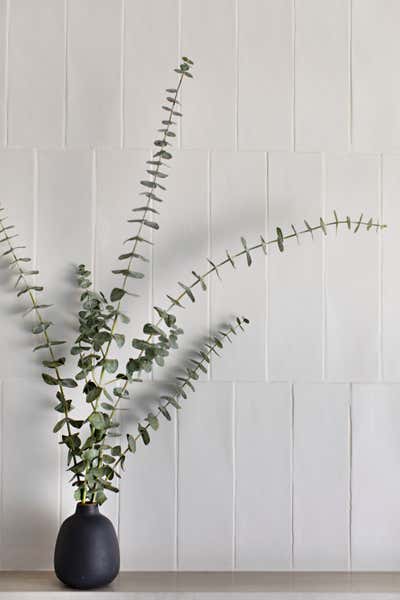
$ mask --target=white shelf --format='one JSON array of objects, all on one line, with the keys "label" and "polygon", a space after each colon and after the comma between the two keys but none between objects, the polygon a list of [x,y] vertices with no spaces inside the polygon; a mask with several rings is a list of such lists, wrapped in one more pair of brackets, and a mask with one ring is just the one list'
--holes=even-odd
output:
[{"label": "white shelf", "polygon": [[246,600],[255,595],[255,600],[315,599],[356,600],[381,598],[385,600],[400,599],[400,573],[258,573],[244,572],[240,573],[164,572],[122,572],[113,584],[100,590],[90,591],[76,591],[67,589],[59,583],[52,572],[0,572],[0,599],[19,600],[37,599],[52,600],[67,598],[91,600],[97,599],[106,600],[198,600],[202,598],[209,600],[224,600],[231,598],[238,600]]}]

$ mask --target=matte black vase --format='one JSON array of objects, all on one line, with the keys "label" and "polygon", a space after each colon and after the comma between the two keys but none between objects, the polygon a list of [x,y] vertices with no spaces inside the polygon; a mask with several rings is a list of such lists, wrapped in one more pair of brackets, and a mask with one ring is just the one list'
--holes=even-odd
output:
[{"label": "matte black vase", "polygon": [[77,503],[75,514],[66,519],[61,526],[56,542],[54,560],[55,573],[61,582],[70,587],[80,589],[88,589],[100,587],[109,584],[118,575],[120,563],[119,546],[117,537],[113,525],[110,520],[99,512],[98,504],[85,504]]}]

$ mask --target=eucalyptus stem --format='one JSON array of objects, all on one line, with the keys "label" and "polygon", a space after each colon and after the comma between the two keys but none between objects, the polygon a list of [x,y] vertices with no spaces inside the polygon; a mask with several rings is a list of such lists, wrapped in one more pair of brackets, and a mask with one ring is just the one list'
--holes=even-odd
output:
[{"label": "eucalyptus stem", "polygon": [[[357,221],[350,220],[348,217],[344,220],[339,220],[335,214],[335,220],[325,224],[321,218],[319,225],[311,227],[307,224],[306,229],[298,231],[292,225],[292,233],[283,235],[279,227],[277,228],[278,236],[272,240],[266,241],[261,237],[261,242],[248,247],[232,255],[228,254],[227,258],[221,261],[217,264],[213,264],[209,269],[199,276],[174,299],[170,296],[167,297],[172,299],[170,305],[166,308],[166,312],[169,312],[177,307],[181,307],[181,302],[195,287],[203,282],[214,272],[219,276],[218,269],[229,263],[234,267],[234,260],[244,256],[249,257],[255,250],[262,249],[266,254],[266,246],[278,245],[283,253],[284,249],[282,245],[284,241],[301,236],[305,234],[312,234],[320,229],[326,236],[326,229],[335,225],[336,229],[341,225],[345,224],[349,228],[355,224],[355,233],[362,225],[368,229],[375,228],[376,230],[384,228],[385,226],[371,221],[365,222],[360,219]],[[114,410],[110,412],[110,417],[113,417],[121,399],[120,395],[115,402]],[[126,390],[129,381],[127,380],[121,388],[122,393]],[[150,333],[145,340],[149,342],[155,335]],[[155,326],[158,327],[162,322],[162,317],[156,321]],[[139,357],[144,353],[141,350]]]},{"label": "eucalyptus stem", "polygon": [[[209,362],[209,358],[216,350],[221,345],[219,340],[208,346],[207,352],[205,350],[201,356],[201,360],[197,364],[197,366],[193,369],[193,373],[197,375],[204,365]],[[158,409],[154,416],[157,417],[163,412],[162,409],[166,409],[168,406],[173,405],[176,407],[176,403],[173,403],[173,399],[179,398],[182,394],[182,391],[190,384],[186,381],[182,381],[184,382],[178,386],[172,398],[163,404],[162,407]],[[239,320],[237,325],[231,327],[228,331],[234,334],[240,329],[243,329],[243,323],[248,323],[247,319]],[[114,468],[118,466],[129,451],[129,446],[127,446],[115,463]],[[143,437],[141,433],[140,433],[135,436],[131,436],[135,444],[139,439]],[[151,426],[150,421],[146,424],[141,426],[143,430],[148,430]]]},{"label": "eucalyptus stem", "polygon": [[[28,296],[29,296],[35,314],[39,324],[43,326],[43,330],[42,334],[45,342],[48,348],[49,354],[52,361],[56,361],[56,357],[53,350],[46,328],[44,328],[45,322],[42,316],[35,297],[30,289],[28,289]],[[27,279],[23,270],[20,266],[18,256],[17,256],[4,227],[3,220],[0,220],[0,234],[4,234],[6,236],[2,239],[6,241],[9,248],[9,253],[13,259],[15,265],[20,279],[24,284],[28,288],[30,287]],[[61,395],[63,402],[64,415],[68,436],[72,435],[69,419],[69,414],[64,389],[61,380],[62,378],[58,367],[55,367],[54,370],[57,380],[58,389]],[[77,462],[75,453],[71,450],[71,454],[74,465],[76,466]],[[81,479],[79,473],[76,473],[78,483],[81,483]]]},{"label": "eucalyptus stem", "polygon": [[[131,252],[131,257],[129,258],[127,271],[131,271],[132,264],[135,257],[137,247],[144,225],[143,221],[139,223],[139,224],[137,233],[134,240]],[[176,106],[178,96],[183,80],[184,75],[181,73],[176,90],[173,97],[174,101],[171,104],[168,121],[172,121],[172,117]],[[114,334],[118,321],[122,300],[121,298],[118,302],[115,314],[111,328],[111,336]],[[152,176],[152,181],[155,185],[160,168],[160,165],[156,165],[154,170],[155,172]],[[170,129],[170,125],[167,125],[162,137],[162,141],[166,142]],[[104,354],[104,358],[107,358],[109,353],[112,341],[112,337],[111,338],[106,347]],[[126,274],[123,278],[122,288],[125,292],[129,276]],[[101,386],[104,375],[104,365],[101,370],[99,382]],[[151,199],[149,195],[146,202],[146,213],[149,208],[151,203]]]}]

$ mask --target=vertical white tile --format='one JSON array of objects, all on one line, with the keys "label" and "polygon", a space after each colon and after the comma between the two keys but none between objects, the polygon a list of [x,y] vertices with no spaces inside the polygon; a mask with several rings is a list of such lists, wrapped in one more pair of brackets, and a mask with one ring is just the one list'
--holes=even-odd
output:
[{"label": "vertical white tile", "polygon": [[292,45],[292,0],[239,0],[238,80],[239,84],[238,97],[238,125],[239,145],[240,149],[263,150],[286,150],[290,148],[292,133],[292,80],[293,76]]},{"label": "vertical white tile", "polygon": [[[166,0],[161,3],[157,0],[131,0],[126,3],[125,26],[124,95],[125,119],[125,141],[128,146],[145,148],[150,147],[155,137],[158,123],[163,117],[161,107],[164,103],[165,88],[174,88],[178,75],[172,71],[178,64],[178,0]],[[191,84],[186,78],[185,83]],[[159,51],[162,43],[162,52]]]},{"label": "vertical white tile", "polygon": [[7,143],[7,110],[6,106],[7,102],[6,97],[6,89],[8,85],[8,80],[6,84],[6,74],[7,68],[6,63],[8,50],[7,43],[8,32],[7,31],[7,21],[8,17],[7,4],[7,0],[0,0],[0,24],[1,22],[0,31],[0,140],[1,140],[0,144],[3,145]]},{"label": "vertical white tile", "polygon": [[67,120],[67,144],[75,146],[116,146],[120,144],[121,126],[121,0],[70,0],[68,19],[68,97]]},{"label": "vertical white tile", "polygon": [[388,228],[382,232],[383,258],[383,294],[382,319],[383,379],[388,380],[400,380],[400,325],[398,319],[398,308],[400,300],[400,284],[397,276],[399,240],[398,231],[398,224],[400,220],[400,205],[398,201],[400,193],[400,156],[384,156],[383,161],[383,222],[388,224]]},{"label": "vertical white tile", "polygon": [[[378,237],[375,230],[366,231],[364,226],[355,234],[342,224],[337,236],[333,232],[328,236],[326,256],[327,306],[327,332],[326,336],[327,378],[341,381],[353,380],[372,380],[378,376],[379,257],[378,248]],[[362,212],[367,220],[372,216],[375,220],[379,214],[379,157],[363,155],[328,155],[326,159],[326,214],[331,216],[334,208],[341,219],[348,215],[356,221]]]},{"label": "vertical white tile", "polygon": [[398,25],[400,17],[400,4],[395,0],[353,0],[353,112],[354,148],[359,151],[397,151],[400,147],[400,80],[398,76],[398,56],[400,48],[400,41],[398,33]]},{"label": "vertical white tile", "polygon": [[186,0],[182,4],[182,54],[190,57],[195,62],[193,70],[194,79],[186,81],[183,93],[184,103],[184,120],[182,126],[182,141],[185,148],[231,149],[235,141],[235,62],[236,50],[235,33],[235,4],[230,0]]},{"label": "vertical white tile", "polygon": [[[121,482],[120,513],[120,534],[122,569],[133,570],[171,570],[175,569],[176,551],[176,476],[175,423],[169,423],[161,416],[159,431],[155,432],[150,431],[151,440],[150,445],[145,447],[142,442],[138,440],[136,453],[128,455],[124,474]],[[133,423],[134,419],[128,419],[124,429],[136,435],[137,429]],[[177,418],[173,408],[171,414],[172,420]]]},{"label": "vertical white tile", "polygon": [[[240,339],[234,339],[232,344],[226,344],[221,356],[212,361],[212,372],[213,378],[225,380],[263,380],[265,376],[265,335],[264,328],[266,308],[265,259],[262,248],[253,253],[253,264],[248,268],[245,256],[236,259],[236,270],[229,264],[223,266],[220,272],[222,283],[213,273],[211,281],[211,314],[212,328],[217,328],[238,315],[249,318],[251,323],[244,333],[240,333]],[[226,248],[233,254],[242,250],[241,236],[245,237],[249,246],[256,244],[265,233],[266,193],[266,168],[265,155],[261,153],[248,153],[218,152],[211,155],[211,259],[216,262],[226,259]]]},{"label": "vertical white tile", "polygon": [[292,414],[290,385],[286,384],[238,383],[236,389],[236,530],[237,564],[234,566],[240,570],[289,570],[291,565],[292,538],[291,525],[291,428]]},{"label": "vertical white tile", "polygon": [[224,383],[204,383],[197,384],[197,391],[186,400],[179,415],[178,468],[178,568],[184,570],[207,570],[212,571],[231,570],[233,566],[233,504],[232,407],[232,385]]},{"label": "vertical white tile", "polygon": [[[208,253],[208,154],[203,151],[183,151],[177,155],[173,162],[170,176],[165,185],[168,189],[165,202],[157,207],[161,214],[156,218],[161,228],[154,237],[154,304],[166,308],[169,304],[165,294],[176,296],[183,291],[178,285],[179,281],[187,285],[194,281],[193,270],[200,274]],[[208,333],[208,295],[199,286],[194,290],[195,304],[186,298],[184,302],[185,310],[177,309],[173,311],[177,318],[177,324],[184,329],[185,335],[180,338],[181,349],[172,353],[166,364],[168,369],[157,369],[157,377],[165,378],[170,369],[174,370],[178,365],[184,366],[193,350],[199,349]],[[158,316],[154,313],[153,318]]]},{"label": "vertical white tile", "polygon": [[[133,242],[125,243],[123,242],[137,233],[138,224],[126,223],[128,219],[138,218],[139,213],[132,212],[133,208],[144,204],[144,196],[139,195],[141,191],[140,182],[145,171],[145,161],[149,159],[149,153],[144,151],[103,149],[97,153],[96,162],[96,240],[95,277],[96,289],[100,290],[109,298],[112,288],[121,285],[122,277],[111,273],[113,269],[125,268],[127,261],[119,261],[118,256],[131,251]],[[142,337],[142,327],[149,319],[151,283],[151,265],[138,260],[134,265],[135,269],[146,274],[142,280],[132,280],[128,287],[131,292],[141,294],[139,298],[125,297],[121,305],[121,310],[131,318],[131,322],[126,325],[120,321],[116,332],[126,335],[126,345],[120,350],[113,344],[113,353],[123,367],[134,351],[131,346],[132,337]],[[150,245],[142,244],[136,249],[148,259],[150,259]],[[144,230],[144,238],[151,240],[151,234]]]},{"label": "vertical white tile", "polygon": [[350,391],[348,385],[334,384],[297,384],[294,390],[294,566],[295,570],[330,570],[339,571],[348,569],[349,537],[349,469],[350,455],[349,432],[349,409]]},{"label": "vertical white tile", "polygon": [[56,326],[54,329],[63,339],[72,340],[77,336],[77,330],[80,291],[76,284],[75,269],[77,265],[83,263],[90,266],[92,261],[92,224],[91,190],[92,174],[91,153],[87,151],[70,150],[64,151],[49,151],[40,151],[38,159],[38,211],[37,254],[42,278],[46,286],[46,295],[56,306],[49,311]]},{"label": "vertical white tile", "polygon": [[[28,319],[22,319],[22,314],[31,304],[23,297],[17,300],[14,285],[17,279],[8,268],[9,261],[6,257],[1,259],[0,282],[0,319],[2,334],[0,338],[1,374],[2,378],[18,376],[23,377],[36,376],[37,364],[31,348],[35,345],[31,331],[32,320]],[[0,177],[1,181],[0,198],[0,205],[6,209],[1,214],[8,217],[4,224],[15,225],[15,232],[20,236],[13,240],[16,246],[24,245],[27,249],[21,249],[19,255],[34,258],[33,229],[33,197],[34,193],[33,174],[33,159],[32,152],[25,150],[2,150],[0,154]],[[14,357],[18,355],[24,358],[17,363]],[[1,253],[9,248],[3,243]],[[9,234],[14,234],[13,230],[9,230]]]},{"label": "vertical white tile", "polygon": [[17,146],[61,146],[63,137],[63,128],[65,89],[65,35],[64,0],[39,0],[35,3],[28,0],[10,0],[10,13],[8,82],[8,143]]},{"label": "vertical white tile", "polygon": [[2,549],[1,554],[2,568],[7,570],[52,569],[54,545],[58,529],[59,504],[58,483],[58,458],[59,454],[56,436],[52,432],[55,414],[52,410],[52,400],[38,379],[36,383],[21,379],[10,379],[3,383],[3,399],[4,417],[2,437],[3,466],[2,493],[3,500],[2,521]]},{"label": "vertical white tile", "polygon": [[399,394],[399,385],[354,385],[352,408],[353,437],[352,484],[352,570],[398,570],[400,565],[400,551],[398,543],[400,531],[399,505],[400,499],[400,484],[397,474],[400,457],[399,434],[400,412]]},{"label": "vertical white tile", "polygon": [[[318,231],[312,240],[309,234],[301,236],[299,246],[294,238],[285,244],[285,253],[280,253],[276,247],[271,247],[268,267],[269,279],[269,315],[268,319],[269,337],[269,376],[275,380],[300,379],[320,379],[322,370],[322,279],[321,236]],[[276,239],[276,227],[280,227],[284,233],[290,233],[292,223],[298,231],[305,230],[304,218],[312,225],[318,224],[321,213],[321,158],[315,154],[301,154],[271,153],[269,157],[269,239]]]},{"label": "vertical white tile", "polygon": [[296,69],[295,92],[295,130],[296,149],[301,151],[334,150],[344,151],[348,149],[350,100],[349,91],[349,13],[348,0],[337,0],[333,2],[326,0],[297,0],[296,5],[296,35],[295,58]]}]

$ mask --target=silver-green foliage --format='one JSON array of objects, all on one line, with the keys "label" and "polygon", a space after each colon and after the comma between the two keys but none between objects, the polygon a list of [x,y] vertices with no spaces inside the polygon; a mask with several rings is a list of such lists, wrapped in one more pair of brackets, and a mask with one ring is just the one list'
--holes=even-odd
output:
[{"label": "silver-green foliage", "polygon": [[[123,266],[112,271],[119,281],[107,298],[104,293],[94,290],[90,279],[91,273],[84,265],[77,266],[77,281],[80,288],[79,333],[69,352],[77,362],[78,370],[73,378],[62,376],[67,357],[60,354],[60,348],[67,342],[53,338],[52,323],[42,315],[51,305],[38,301],[38,296],[43,290],[43,286],[36,283],[38,271],[27,268],[30,258],[23,255],[24,246],[15,245],[14,227],[6,223],[6,217],[0,217],[0,244],[7,245],[4,252],[16,274],[17,296],[29,297],[31,307],[25,312],[34,314],[35,322],[31,332],[39,339],[33,351],[47,351],[47,357],[41,361],[46,370],[42,375],[44,383],[55,388],[57,401],[55,409],[61,415],[54,427],[54,432],[61,432],[61,442],[68,450],[68,468],[75,491],[75,498],[83,502],[104,503],[107,491],[117,492],[116,479],[120,478],[127,454],[136,452],[137,443],[149,444],[152,432],[158,430],[160,418],[171,421],[170,408],[179,409],[181,400],[186,399],[188,390],[194,391],[194,383],[202,372],[206,373],[211,354],[216,354],[234,336],[248,324],[248,319],[241,317],[217,332],[190,360],[176,380],[172,393],[159,397],[156,410],[150,411],[138,425],[136,433],[129,433],[123,441],[117,419],[121,402],[132,402],[132,384],[142,382],[141,375],[152,371],[154,364],[163,367],[169,354],[178,347],[178,339],[184,332],[177,324],[175,309],[183,307],[186,299],[194,303],[197,287],[207,290],[207,280],[213,275],[220,277],[220,272],[225,265],[236,268],[236,261],[243,259],[251,266],[254,253],[259,250],[266,254],[270,246],[277,246],[280,252],[284,252],[286,240],[320,232],[325,236],[330,227],[337,229],[342,225],[355,232],[362,228],[378,230],[383,226],[360,216],[359,220],[340,219],[334,211],[333,220],[326,222],[322,219],[313,227],[306,220],[302,229],[298,230],[294,227],[285,235],[278,226],[274,239],[267,241],[262,236],[251,246],[241,237],[241,249],[234,253],[226,252],[226,256],[217,263],[208,258],[208,268],[200,274],[193,270],[191,281],[187,284],[179,282],[179,293],[167,296],[168,301],[165,307],[154,307],[157,317],[153,323],[145,323],[142,335],[131,339],[133,354],[122,368],[111,354],[112,349],[124,346],[127,337],[118,330],[120,324],[129,324],[129,317],[123,311],[124,297],[137,295],[129,284],[145,276],[139,266],[147,261],[142,248],[153,243],[146,232],[158,230],[156,205],[161,204],[168,164],[172,157],[171,148],[175,133],[176,118],[181,117],[178,98],[183,81],[191,76],[192,61],[184,56],[177,70],[178,80],[176,87],[168,89],[164,107],[165,117],[161,123],[152,158],[146,162],[146,178],[141,183],[144,202],[133,210],[133,218],[128,220],[136,229],[126,241],[128,249],[118,257]],[[79,387],[88,409],[86,419],[71,418],[72,402],[68,395],[68,389]]]}]

